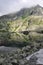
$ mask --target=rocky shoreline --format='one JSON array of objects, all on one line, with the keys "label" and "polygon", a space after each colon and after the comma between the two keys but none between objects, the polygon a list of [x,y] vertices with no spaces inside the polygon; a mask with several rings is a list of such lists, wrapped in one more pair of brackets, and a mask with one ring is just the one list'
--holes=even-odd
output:
[{"label": "rocky shoreline", "polygon": [[26,48],[24,49],[25,48],[22,49],[10,47],[1,46],[0,49],[0,65],[43,65],[43,49],[38,50],[40,51],[34,52],[32,54],[28,51],[29,49],[28,50],[29,46],[26,50]]},{"label": "rocky shoreline", "polygon": [[27,62],[26,57],[26,53],[21,50],[22,49],[10,47],[1,46],[0,49],[0,65],[25,65]]}]

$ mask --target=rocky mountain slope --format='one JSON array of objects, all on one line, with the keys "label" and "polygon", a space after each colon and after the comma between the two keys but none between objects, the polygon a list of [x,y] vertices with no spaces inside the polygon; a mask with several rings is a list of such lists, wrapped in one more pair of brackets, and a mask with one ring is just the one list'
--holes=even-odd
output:
[{"label": "rocky mountain slope", "polygon": [[[41,42],[41,46],[43,46],[42,42],[43,44],[43,8],[41,6],[37,5],[37,6],[29,8],[25,8],[18,12],[13,14],[5,15],[0,17],[0,45],[14,46],[26,46],[27,44],[33,46],[31,45],[36,46],[40,46],[40,44]],[[37,44],[38,42],[39,44]]]},{"label": "rocky mountain slope", "polygon": [[15,13],[11,13],[7,15],[4,15],[0,17],[0,20],[4,21],[5,19],[5,21],[18,19],[18,18],[22,17],[20,18],[24,18],[31,15],[43,15],[43,7],[39,6],[41,5],[36,5],[36,6],[29,8],[24,8],[19,11]]}]

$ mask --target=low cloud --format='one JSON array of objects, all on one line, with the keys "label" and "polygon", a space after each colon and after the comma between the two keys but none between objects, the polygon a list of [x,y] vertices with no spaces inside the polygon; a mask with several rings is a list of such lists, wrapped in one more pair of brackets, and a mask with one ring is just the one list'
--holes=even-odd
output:
[{"label": "low cloud", "polygon": [[43,0],[0,0],[0,16],[6,14],[13,12],[15,12],[21,9],[22,8],[26,7],[30,7],[38,4],[42,6],[43,6]]}]

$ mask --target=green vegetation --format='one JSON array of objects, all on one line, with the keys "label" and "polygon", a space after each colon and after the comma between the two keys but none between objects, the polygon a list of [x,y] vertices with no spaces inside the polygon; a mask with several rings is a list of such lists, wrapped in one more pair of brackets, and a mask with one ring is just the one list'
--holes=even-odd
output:
[{"label": "green vegetation", "polygon": [[[26,17],[25,19],[21,19],[22,18],[19,19],[14,21],[2,22],[0,21],[0,44],[3,44],[4,43],[5,46],[7,43],[8,45],[12,45],[12,46],[14,45],[17,44],[17,45],[22,45],[23,46],[32,43],[33,44],[35,40],[35,42],[37,42],[41,40],[42,43],[42,40],[43,40],[43,34],[41,34],[35,31],[38,31],[39,28],[39,31],[41,31],[40,28],[42,29],[43,28],[43,17],[42,16],[28,16],[28,17]],[[28,31],[29,33],[27,35],[24,34],[23,31],[25,32],[25,31]],[[30,32],[29,31],[30,31]],[[22,32],[22,33],[21,33]],[[6,41],[6,42],[5,42]],[[22,44],[23,44],[23,45]]]},{"label": "green vegetation", "polygon": [[[24,46],[25,45],[26,47],[27,43],[29,45],[31,45],[29,44],[34,45],[34,41],[36,43],[40,43],[38,42],[42,43],[43,41],[43,16],[41,15],[43,15],[42,11],[43,13],[43,8],[40,6],[38,5],[34,7],[21,9],[19,12],[6,15],[5,15],[1,17],[0,18],[0,45],[14,46],[17,45],[22,46],[20,45]],[[40,42],[40,40],[41,40],[41,41]]]}]

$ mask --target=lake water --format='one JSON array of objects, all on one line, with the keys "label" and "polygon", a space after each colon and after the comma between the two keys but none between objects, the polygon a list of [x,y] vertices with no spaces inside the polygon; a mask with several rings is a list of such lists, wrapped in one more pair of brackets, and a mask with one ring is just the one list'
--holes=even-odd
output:
[{"label": "lake water", "polygon": [[9,51],[17,49],[18,48],[12,47],[10,47],[0,46],[0,51],[7,51],[5,52]]}]

